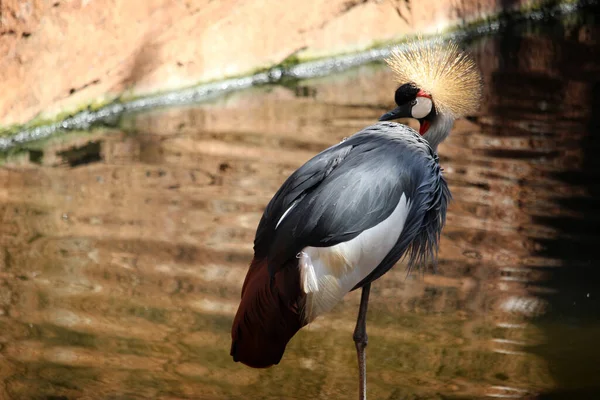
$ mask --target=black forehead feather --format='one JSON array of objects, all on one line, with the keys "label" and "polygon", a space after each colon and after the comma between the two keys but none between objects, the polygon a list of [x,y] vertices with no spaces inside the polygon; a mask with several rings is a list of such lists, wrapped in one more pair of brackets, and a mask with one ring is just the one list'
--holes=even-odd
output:
[{"label": "black forehead feather", "polygon": [[418,92],[419,92],[419,88],[413,83],[407,83],[402,85],[396,90],[395,95],[395,101],[397,105],[401,105],[406,103],[415,99]]}]

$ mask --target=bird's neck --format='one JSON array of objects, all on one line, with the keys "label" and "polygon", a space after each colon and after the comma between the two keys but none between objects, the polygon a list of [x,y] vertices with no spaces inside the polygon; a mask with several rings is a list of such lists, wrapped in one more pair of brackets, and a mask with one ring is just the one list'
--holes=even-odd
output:
[{"label": "bird's neck", "polygon": [[423,136],[428,142],[431,148],[437,153],[437,148],[440,143],[446,139],[449,134],[454,122],[454,118],[450,116],[442,114],[438,114],[432,122],[426,132]]}]

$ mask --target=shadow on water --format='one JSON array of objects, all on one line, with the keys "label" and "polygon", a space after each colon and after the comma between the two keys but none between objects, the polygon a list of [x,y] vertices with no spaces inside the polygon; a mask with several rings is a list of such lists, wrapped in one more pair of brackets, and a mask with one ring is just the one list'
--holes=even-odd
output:
[{"label": "shadow on water", "polygon": [[[556,173],[558,178],[572,186],[580,194],[558,200],[556,204],[568,214],[562,217],[552,216],[540,218],[540,223],[553,228],[556,232],[556,238],[540,241],[542,249],[540,253],[545,257],[562,259],[564,264],[559,268],[549,269],[544,285],[555,290],[553,294],[545,297],[553,310],[538,322],[547,331],[545,343],[535,350],[547,359],[550,371],[561,387],[540,397],[542,399],[569,399],[598,398],[600,394],[600,382],[598,378],[597,366],[600,359],[600,349],[597,344],[600,333],[600,270],[598,250],[600,215],[600,163],[597,155],[600,150],[600,83],[597,70],[579,71],[573,68],[573,63],[585,61],[571,58],[573,51],[566,51],[567,60],[563,60],[564,74],[572,79],[589,80],[589,94],[585,100],[589,106],[588,121],[581,139],[582,161],[580,170]],[[595,53],[595,60],[600,56],[597,49],[587,49]],[[573,43],[571,49],[579,44]]]},{"label": "shadow on water", "polygon": [[[121,129],[68,134],[8,158],[0,171],[0,399],[243,399],[354,398],[356,394],[356,361],[351,338],[360,294],[352,293],[328,315],[300,332],[292,341],[280,365],[267,370],[253,370],[232,362],[229,356],[229,330],[252,249],[254,230],[266,203],[285,178],[312,155],[376,120],[391,102],[390,72],[381,64],[361,67],[336,76],[302,81],[297,87],[270,86],[234,93],[207,104],[159,110],[125,116]],[[595,339],[600,333],[600,280],[596,250],[599,201],[598,131],[600,124],[600,29],[595,8],[559,21],[508,27],[501,34],[474,42],[469,45],[483,72],[486,90],[481,113],[458,123],[439,151],[454,197],[441,244],[438,273],[406,277],[401,264],[374,285],[370,307],[368,364],[370,397],[379,399],[594,398],[600,391],[595,368],[600,355]]]},{"label": "shadow on water", "polygon": [[[600,124],[600,82],[598,75],[600,68],[596,60],[600,59],[598,9],[590,9],[586,16],[580,16],[576,24],[551,23],[539,28],[537,32],[546,33],[555,40],[548,44],[552,53],[548,60],[554,71],[523,73],[522,66],[527,53],[543,50],[542,46],[531,45],[532,38],[525,35],[508,35],[499,40],[503,62],[501,76],[496,77],[497,84],[491,90],[506,99],[520,99],[495,111],[499,114],[511,119],[519,119],[523,112],[537,114],[535,110],[526,107],[534,106],[542,120],[555,126],[554,132],[540,131],[545,136],[558,137],[565,135],[570,142],[564,150],[557,148],[545,149],[540,155],[561,161],[566,168],[551,173],[560,183],[556,195],[551,198],[551,206],[559,212],[544,212],[542,207],[534,216],[535,223],[549,228],[550,235],[535,238],[535,253],[545,259],[561,260],[557,265],[532,265],[544,275],[537,282],[544,290],[535,295],[547,304],[547,312],[534,320],[542,330],[545,340],[528,350],[546,359],[549,374],[556,383],[556,389],[544,391],[538,399],[570,399],[599,398],[600,394],[597,365],[600,360],[600,351],[596,343],[600,330],[600,272],[597,246],[600,218],[600,192],[598,184],[600,173],[598,159]],[[579,92],[580,101],[573,101],[573,94]]]}]

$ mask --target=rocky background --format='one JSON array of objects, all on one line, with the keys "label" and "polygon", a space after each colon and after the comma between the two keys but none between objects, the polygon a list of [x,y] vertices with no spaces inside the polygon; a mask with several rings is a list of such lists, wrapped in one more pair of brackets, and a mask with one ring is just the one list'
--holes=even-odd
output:
[{"label": "rocky background", "polygon": [[292,56],[307,59],[357,51],[417,32],[434,32],[494,15],[504,11],[536,5],[541,0],[337,0],[300,2],[296,0],[189,0],[185,1],[155,0],[0,0],[0,128],[56,117],[60,112],[72,112],[87,105],[101,103],[125,93],[129,96],[143,95],[186,87],[202,82],[251,73],[258,69],[273,66]]}]

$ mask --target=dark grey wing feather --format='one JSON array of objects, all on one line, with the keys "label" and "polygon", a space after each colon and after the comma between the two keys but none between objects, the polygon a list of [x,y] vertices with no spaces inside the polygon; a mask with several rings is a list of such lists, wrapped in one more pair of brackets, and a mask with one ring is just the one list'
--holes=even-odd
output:
[{"label": "dark grey wing feather", "polygon": [[[285,228],[278,236],[279,241],[303,239],[303,244],[316,247],[331,246],[352,239],[363,231],[377,225],[391,214],[398,203],[403,191],[408,190],[409,181],[404,170],[397,162],[394,143],[386,148],[385,144],[371,137],[370,141],[361,143],[357,141],[352,151],[340,166],[336,169],[298,205],[282,224]],[[291,235],[287,239],[285,231],[289,231]]]},{"label": "dark grey wing feather", "polygon": [[[382,135],[377,125],[366,129],[347,140],[321,153],[309,161],[287,179],[269,204],[258,227],[255,243],[255,252],[268,257],[270,270],[272,274],[306,246],[321,247],[330,246],[353,239],[363,231],[377,225],[391,215],[403,193],[411,189],[411,178],[407,168],[410,158],[402,151],[407,143]],[[279,220],[293,203],[294,207],[277,226]]]},{"label": "dark grey wing feather", "polygon": [[345,158],[352,149],[352,145],[347,143],[342,143],[327,149],[314,157],[293,173],[284,183],[276,193],[267,206],[259,223],[256,234],[254,245],[255,252],[258,256],[263,257],[267,255],[269,249],[275,233],[275,229],[278,222],[285,212],[294,202],[302,200],[304,196],[321,183]]}]

